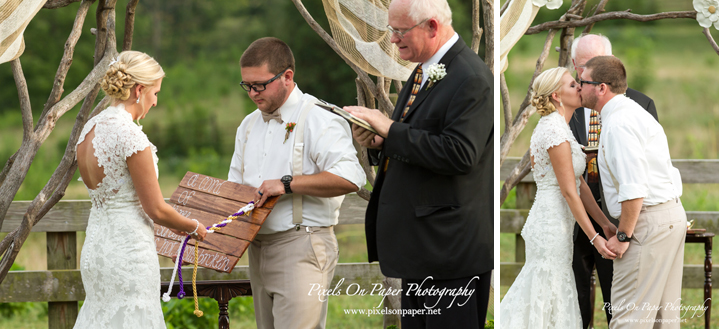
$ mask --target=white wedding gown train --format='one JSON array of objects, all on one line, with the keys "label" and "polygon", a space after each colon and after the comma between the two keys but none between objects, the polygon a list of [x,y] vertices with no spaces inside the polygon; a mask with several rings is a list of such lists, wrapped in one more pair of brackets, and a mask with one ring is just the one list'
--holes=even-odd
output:
[{"label": "white wedding gown train", "polygon": [[537,186],[536,197],[521,233],[526,245],[526,261],[522,269],[500,304],[501,320],[499,328],[506,329],[515,329],[524,328],[531,329],[554,328],[565,329],[582,328],[582,323],[574,275],[572,271],[574,218],[560,190],[547,150],[552,147],[568,141],[571,147],[574,175],[579,189],[579,178],[585,170],[585,156],[581,148],[574,138],[563,116],[556,112],[541,118],[532,135],[530,146],[531,154],[534,158],[533,176]]}]

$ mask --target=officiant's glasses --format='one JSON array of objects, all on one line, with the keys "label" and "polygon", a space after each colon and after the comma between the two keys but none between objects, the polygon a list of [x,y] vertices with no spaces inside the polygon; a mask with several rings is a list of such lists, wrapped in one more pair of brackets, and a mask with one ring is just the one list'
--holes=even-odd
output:
[{"label": "officiant's glasses", "polygon": [[590,81],[583,80],[579,79],[580,87],[583,87],[583,84],[598,85],[602,84],[603,83],[609,85],[611,85],[612,84],[608,82],[604,82]]},{"label": "officiant's glasses", "polygon": [[387,25],[387,29],[392,33],[397,35],[400,38],[398,39],[403,39],[405,34],[407,33],[416,27],[422,24],[428,20],[430,19],[428,18],[426,19],[425,19],[419,23],[404,31],[399,31],[401,30],[396,29],[389,25]]},{"label": "officiant's glasses", "polygon": [[250,92],[251,89],[253,89],[257,92],[261,92],[265,90],[267,85],[271,83],[281,77],[283,73],[287,71],[291,67],[287,67],[287,68],[283,70],[275,76],[269,80],[263,83],[251,84],[246,83],[241,81],[240,85],[245,92]]}]

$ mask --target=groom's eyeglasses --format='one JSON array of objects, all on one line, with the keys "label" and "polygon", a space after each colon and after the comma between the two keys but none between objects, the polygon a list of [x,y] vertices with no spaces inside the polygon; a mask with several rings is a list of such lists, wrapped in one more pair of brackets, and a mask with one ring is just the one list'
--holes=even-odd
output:
[{"label": "groom's eyeglasses", "polygon": [[584,84],[597,85],[599,85],[603,83],[609,85],[611,85],[611,83],[607,82],[603,82],[591,81],[581,80],[580,78],[579,82],[581,87],[583,87]]},{"label": "groom's eyeglasses", "polygon": [[242,89],[248,92],[252,89],[253,89],[257,92],[261,92],[265,90],[266,90],[266,85],[267,85],[278,79],[278,78],[282,76],[282,74],[286,72],[291,67],[287,67],[287,68],[283,70],[275,76],[269,80],[263,83],[251,84],[246,83],[241,81],[240,85]]}]

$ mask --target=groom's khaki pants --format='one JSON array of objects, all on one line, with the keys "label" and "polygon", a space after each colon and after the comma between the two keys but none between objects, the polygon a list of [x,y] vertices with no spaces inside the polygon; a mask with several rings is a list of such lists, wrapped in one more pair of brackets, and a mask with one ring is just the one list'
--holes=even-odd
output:
[{"label": "groom's khaki pants", "polygon": [[300,329],[325,328],[328,301],[326,296],[320,296],[315,288],[328,289],[333,277],[338,258],[338,245],[332,227],[309,227],[301,226],[300,230],[293,229],[273,234],[257,235],[249,248],[249,264],[251,285],[258,329],[289,329],[296,328]]},{"label": "groom's khaki pants", "polygon": [[611,292],[612,311],[613,315],[610,325],[611,329],[636,328],[680,328],[681,323],[680,312],[684,248],[686,232],[686,214],[679,198],[654,206],[642,207],[630,244],[623,257],[614,260],[614,273]]}]

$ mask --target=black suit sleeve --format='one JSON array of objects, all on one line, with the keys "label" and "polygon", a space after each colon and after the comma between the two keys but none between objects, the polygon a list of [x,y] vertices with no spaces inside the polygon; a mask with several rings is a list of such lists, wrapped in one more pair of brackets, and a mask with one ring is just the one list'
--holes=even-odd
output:
[{"label": "black suit sleeve", "polygon": [[651,98],[640,92],[634,89],[628,88],[626,92],[626,96],[634,101],[644,108],[648,112],[658,121],[658,116],[655,104]]},{"label": "black suit sleeve", "polygon": [[492,140],[493,128],[493,97],[491,81],[480,75],[470,75],[465,80],[458,83],[455,88],[444,88],[442,96],[432,97],[425,101],[431,104],[423,104],[419,106],[435,106],[447,109],[438,120],[443,122],[443,126],[437,129],[438,133],[428,130],[413,127],[408,123],[396,122],[391,125],[383,150],[388,157],[398,159],[404,162],[426,168],[436,173],[446,175],[459,175],[468,173],[472,167],[477,165],[485,149]]},{"label": "black suit sleeve", "polygon": [[368,155],[368,160],[370,165],[373,166],[378,166],[380,163],[380,159],[382,158],[382,154],[380,150],[372,149],[367,149]]},{"label": "black suit sleeve", "polygon": [[658,114],[654,103],[652,99],[651,100],[650,98],[649,103],[646,108],[646,109],[658,122]]}]

